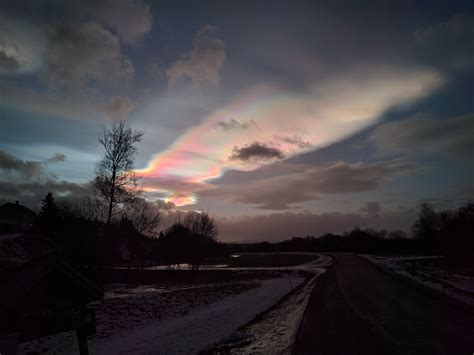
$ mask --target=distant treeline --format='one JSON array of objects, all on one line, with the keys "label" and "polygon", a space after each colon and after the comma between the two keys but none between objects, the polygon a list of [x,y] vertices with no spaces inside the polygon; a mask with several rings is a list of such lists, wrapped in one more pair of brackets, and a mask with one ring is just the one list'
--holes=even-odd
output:
[{"label": "distant treeline", "polygon": [[[114,265],[141,267],[159,264],[175,268],[186,267],[194,270],[214,258],[242,252],[346,252],[376,254],[439,254],[462,258],[472,258],[474,254],[474,203],[468,202],[455,209],[436,212],[430,204],[424,202],[420,207],[419,214],[410,235],[402,231],[392,231],[355,228],[341,235],[327,234],[320,236],[295,237],[281,242],[273,243],[266,242],[243,244],[222,243],[217,240],[218,230],[213,218],[207,213],[187,212],[184,218],[158,234],[140,232],[144,219],[149,226],[150,220],[126,214],[108,223],[100,220],[91,218],[66,205],[58,206],[52,194],[48,194],[43,201],[39,214],[28,224],[22,223],[20,227],[23,231],[35,233],[39,232],[48,236],[54,241],[59,251],[75,264],[91,267],[108,267]],[[152,220],[154,227],[159,226],[156,214]]]},{"label": "distant treeline", "polygon": [[474,203],[469,201],[456,209],[436,212],[431,204],[427,203],[421,204],[418,217],[413,226],[410,235],[403,231],[393,231],[355,228],[351,231],[339,235],[330,233],[317,237],[312,236],[298,237],[275,243],[266,242],[242,244],[228,244],[227,248],[234,253],[251,252],[283,252],[296,251],[327,252],[346,252],[376,254],[435,254],[446,255],[461,258],[474,258]]}]

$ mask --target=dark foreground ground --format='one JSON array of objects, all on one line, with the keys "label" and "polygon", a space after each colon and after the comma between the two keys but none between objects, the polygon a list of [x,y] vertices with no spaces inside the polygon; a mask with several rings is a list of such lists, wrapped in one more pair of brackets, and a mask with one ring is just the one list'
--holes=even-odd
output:
[{"label": "dark foreground ground", "polygon": [[361,257],[349,255],[337,255],[338,261],[323,277],[313,291],[293,348],[293,354],[474,354],[474,312],[458,305],[446,298],[413,286],[389,275],[379,270]]}]

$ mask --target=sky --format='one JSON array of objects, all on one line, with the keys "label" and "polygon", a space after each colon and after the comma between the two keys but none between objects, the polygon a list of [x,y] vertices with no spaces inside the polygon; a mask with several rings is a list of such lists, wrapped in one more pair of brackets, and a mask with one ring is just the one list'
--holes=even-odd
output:
[{"label": "sky", "polygon": [[145,132],[135,164],[147,200],[170,220],[179,212],[206,211],[215,216],[223,241],[283,240],[294,236],[319,235],[327,232],[340,233],[356,226],[408,230],[422,201],[429,201],[438,209],[454,207],[474,196],[474,3],[470,1],[159,1],[148,0],[20,1],[3,0],[0,4],[0,202],[16,200],[34,209],[49,190],[59,198],[79,201],[94,177],[95,164],[102,156],[97,133],[118,119],[126,119],[132,128]]}]

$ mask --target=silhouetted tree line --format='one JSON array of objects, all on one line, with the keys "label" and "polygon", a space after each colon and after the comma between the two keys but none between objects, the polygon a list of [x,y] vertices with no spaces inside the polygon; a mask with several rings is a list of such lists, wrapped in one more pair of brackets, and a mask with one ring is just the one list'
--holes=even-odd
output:
[{"label": "silhouetted tree line", "polygon": [[406,253],[418,253],[425,252],[420,244],[417,240],[409,238],[405,232],[401,231],[397,231],[393,233],[388,233],[384,230],[378,231],[371,229],[361,229],[357,227],[352,230],[341,235],[337,234],[328,233],[318,237],[311,236],[301,237],[295,237],[281,242],[273,243],[266,242],[250,244],[233,244],[228,246],[229,250],[234,253],[251,252],[343,252],[377,254]]},{"label": "silhouetted tree line", "polygon": [[[79,209],[67,204],[57,204],[52,193],[48,193],[42,202],[41,208],[32,229],[47,235],[56,243],[61,252],[76,264],[93,266],[128,265],[136,267],[144,267],[150,262],[167,265],[171,268],[179,268],[185,263],[189,269],[197,270],[206,258],[222,255],[223,249],[222,244],[217,242],[218,231],[213,218],[206,212],[191,212],[186,215],[183,221],[179,221],[163,231],[156,235],[159,218],[155,212],[141,211],[147,207],[140,205],[140,211],[124,213],[120,219],[109,222],[90,218]],[[144,228],[148,233],[144,233],[139,229],[145,227],[154,226],[154,231]],[[143,218],[144,214],[152,213],[153,218]]]},{"label": "silhouetted tree line", "polygon": [[230,244],[226,246],[231,253],[248,252],[276,252],[299,251],[322,252],[346,252],[376,254],[440,254],[460,258],[474,258],[474,203],[469,201],[456,209],[436,212],[430,203],[422,203],[419,210],[419,215],[412,228],[412,238],[405,232],[400,230],[394,231],[355,228],[351,231],[341,234],[325,234],[319,237],[310,236],[302,237],[297,237],[277,243],[264,242],[247,244]]},{"label": "silhouetted tree line", "polygon": [[171,267],[180,268],[182,264],[188,264],[188,267],[194,270],[198,270],[203,263],[207,258],[219,256],[225,252],[223,245],[217,242],[217,228],[212,218],[206,213],[191,213],[186,215],[183,222],[176,223],[167,229],[153,242],[152,257],[161,262]]},{"label": "silhouetted tree line", "polygon": [[[468,202],[455,209],[449,210],[435,211],[432,205],[425,203],[421,204],[418,217],[412,228],[412,238],[405,232],[355,228],[340,235],[330,233],[320,236],[297,237],[277,243],[225,244],[217,241],[218,230],[212,217],[207,213],[188,212],[184,218],[158,234],[159,215],[146,210],[146,205],[140,205],[140,212],[124,213],[120,219],[115,219],[110,222],[92,219],[80,210],[67,203],[57,204],[52,193],[48,193],[43,200],[39,213],[29,229],[48,235],[54,241],[61,253],[77,265],[105,267],[113,265],[126,265],[140,268],[149,265],[166,265],[173,269],[186,268],[197,270],[210,258],[244,252],[283,252],[296,251],[319,252],[346,252],[380,254],[440,254],[466,259],[474,257],[474,202]],[[140,230],[137,226],[154,226],[153,230],[146,228]],[[151,222],[142,215],[152,216]]]},{"label": "silhouetted tree line", "polygon": [[420,207],[419,216],[412,228],[412,232],[415,238],[420,241],[427,250],[437,253],[441,253],[462,258],[470,258],[474,256],[474,202],[470,201],[455,209],[436,212],[431,204],[427,203],[423,203]]}]

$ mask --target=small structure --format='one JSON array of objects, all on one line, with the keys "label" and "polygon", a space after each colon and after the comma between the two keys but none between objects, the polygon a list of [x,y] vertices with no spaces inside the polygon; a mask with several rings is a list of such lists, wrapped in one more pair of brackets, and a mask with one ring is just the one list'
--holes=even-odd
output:
[{"label": "small structure", "polygon": [[35,213],[26,207],[20,204],[18,200],[14,203],[8,202],[0,206],[0,232],[13,233],[20,232],[26,230],[32,223],[36,215]]},{"label": "small structure", "polygon": [[88,354],[87,336],[95,333],[95,315],[94,310],[88,307],[89,303],[103,298],[103,291],[89,280],[73,266],[61,257],[57,252],[53,242],[45,236],[37,234],[5,234],[0,236],[0,314],[0,354],[16,354],[19,343],[36,339],[45,336],[61,332],[75,330],[78,338],[80,354]]}]

